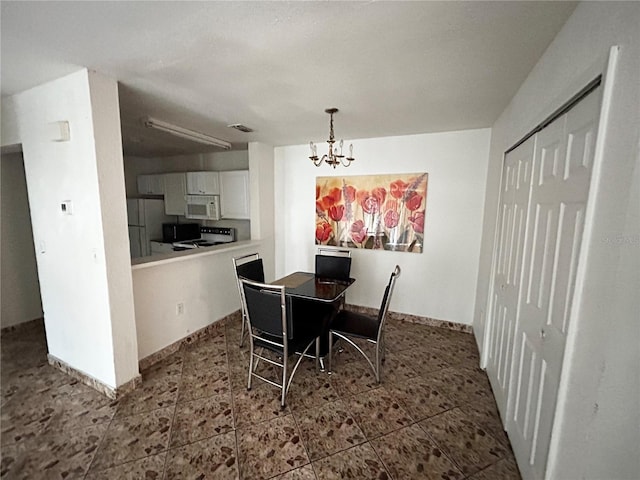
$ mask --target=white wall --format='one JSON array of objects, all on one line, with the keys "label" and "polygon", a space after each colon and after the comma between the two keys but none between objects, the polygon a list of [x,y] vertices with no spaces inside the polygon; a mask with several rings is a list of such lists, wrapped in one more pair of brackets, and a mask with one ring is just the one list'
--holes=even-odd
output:
[{"label": "white wall", "polygon": [[35,257],[23,161],[21,152],[12,154],[2,154],[0,169],[1,219],[0,234],[2,238],[1,244],[1,303],[0,324],[2,328],[43,317]]},{"label": "white wall", "polygon": [[[22,145],[36,251],[49,353],[76,369],[111,387],[116,387],[137,376],[137,354],[130,263],[127,252],[126,208],[116,81],[82,70],[14,96],[20,141]],[[65,142],[53,141],[51,122],[69,121],[72,140]],[[73,201],[72,216],[61,213],[60,203],[67,200]]]},{"label": "white wall", "polygon": [[477,339],[481,341],[483,336],[500,176],[503,152],[524,134],[581,88],[596,70],[602,71],[611,45],[621,46],[608,127],[605,136],[604,160],[601,173],[591,193],[596,196],[595,208],[591,212],[593,223],[583,242],[585,283],[576,287],[575,322],[570,326],[548,467],[548,478],[615,479],[637,478],[640,471],[640,331],[638,319],[640,282],[639,278],[640,232],[638,221],[640,92],[640,3],[582,2],[577,8],[493,127],[485,209],[485,218],[474,324]]},{"label": "white wall", "polygon": [[[258,251],[264,257],[269,252],[256,244],[222,252],[192,255],[167,263],[133,266],[133,285],[139,358],[142,359],[182,339],[190,334],[215,322],[240,309],[240,301],[231,258]],[[177,303],[184,303],[184,313],[178,316]]]},{"label": "white wall", "polygon": [[353,142],[356,160],[348,168],[340,167],[334,170],[327,166],[315,167],[308,158],[309,146],[280,147],[275,149],[276,163],[276,277],[298,270],[313,271],[316,247],[314,234],[315,188],[316,176],[383,174],[425,172],[429,173],[423,254],[385,251],[353,250],[352,276],[357,280],[348,293],[348,303],[376,308],[380,306],[383,290],[394,265],[399,264],[402,270],[390,308],[394,311],[464,324],[472,323],[478,264],[490,129],[475,130],[359,140]]},{"label": "white wall", "polygon": [[18,132],[18,126],[16,118],[16,109],[14,97],[2,97],[2,105],[0,119],[0,145],[3,147],[16,145],[20,144],[20,138]]}]

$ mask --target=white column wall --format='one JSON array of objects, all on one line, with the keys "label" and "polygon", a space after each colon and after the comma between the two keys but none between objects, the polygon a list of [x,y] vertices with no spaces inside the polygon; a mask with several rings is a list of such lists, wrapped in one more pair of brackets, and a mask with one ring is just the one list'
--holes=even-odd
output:
[{"label": "white column wall", "polygon": [[[110,387],[116,387],[137,375],[137,349],[131,280],[130,262],[127,256],[126,214],[116,82],[82,70],[14,96],[20,140],[22,144],[42,300],[49,353],[74,368]],[[55,142],[51,123],[68,120],[71,132],[71,141]],[[72,216],[62,213],[60,203],[68,200],[72,202]]]},{"label": "white column wall", "polygon": [[394,266],[398,263],[402,269],[390,308],[394,311],[464,324],[472,322],[482,224],[482,217],[490,135],[490,129],[475,130],[359,140],[353,141],[356,160],[347,168],[315,167],[309,159],[308,145],[275,148],[276,202],[275,212],[276,232],[276,278],[297,270],[313,271],[315,251],[315,176],[383,174],[425,172],[429,173],[423,254],[352,249],[352,276],[357,280],[348,293],[348,303],[379,308],[384,287]]},{"label": "white column wall", "polygon": [[501,168],[504,151],[576,92],[599,71],[603,71],[611,46],[620,45],[619,61],[605,142],[602,170],[591,193],[596,196],[591,226],[587,224],[583,244],[586,261],[583,265],[585,282],[576,288],[575,317],[568,338],[548,467],[548,478],[617,479],[637,478],[640,467],[640,405],[640,325],[638,321],[640,281],[640,240],[638,196],[640,169],[640,5],[636,2],[581,2],[493,127],[485,203],[485,216],[474,320],[475,337],[481,343],[485,330],[485,321]]},{"label": "white column wall", "polygon": [[88,75],[95,146],[99,196],[104,246],[104,261],[107,277],[115,369],[116,386],[121,385],[138,375],[138,359],[135,316],[127,221],[125,184],[121,137],[120,114],[117,81],[90,71]]},{"label": "white column wall", "polygon": [[275,225],[276,211],[275,207],[274,160],[274,148],[270,145],[252,141],[248,146],[250,182],[251,240],[260,240],[262,247],[262,254],[266,279],[275,279]]}]

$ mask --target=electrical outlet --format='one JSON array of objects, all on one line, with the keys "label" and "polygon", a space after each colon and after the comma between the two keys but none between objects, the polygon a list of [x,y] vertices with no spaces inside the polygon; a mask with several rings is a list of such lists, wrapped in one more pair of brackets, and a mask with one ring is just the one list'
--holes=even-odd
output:
[{"label": "electrical outlet", "polygon": [[185,307],[183,302],[179,302],[181,303],[177,303],[176,308],[176,314],[179,315],[183,315],[184,313]]}]

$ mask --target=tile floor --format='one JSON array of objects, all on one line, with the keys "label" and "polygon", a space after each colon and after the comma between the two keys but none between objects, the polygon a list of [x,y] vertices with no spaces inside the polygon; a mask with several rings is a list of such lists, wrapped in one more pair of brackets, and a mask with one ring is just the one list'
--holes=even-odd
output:
[{"label": "tile floor", "polygon": [[[248,347],[238,348],[239,322],[228,324],[220,334],[186,347],[143,373],[143,386],[118,401],[110,400],[46,364],[45,339],[41,324],[20,332],[10,332],[2,336],[1,479],[25,479],[269,479],[520,479],[506,435],[502,430],[486,375],[478,368],[478,352],[472,335],[392,320],[387,327],[387,354],[382,384],[377,386],[366,363],[347,348],[336,357],[332,376],[316,372],[312,360],[304,361],[293,382],[284,411],[280,408],[278,390],[256,379],[252,391],[246,391]],[[265,375],[274,373],[263,363]]]}]

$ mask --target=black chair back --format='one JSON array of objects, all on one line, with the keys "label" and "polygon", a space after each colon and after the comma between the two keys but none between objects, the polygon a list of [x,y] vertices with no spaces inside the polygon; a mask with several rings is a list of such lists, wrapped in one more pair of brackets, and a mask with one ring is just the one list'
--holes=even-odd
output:
[{"label": "black chair back", "polygon": [[262,332],[275,337],[284,338],[292,338],[293,333],[292,320],[289,311],[286,307],[286,299],[284,286],[279,286],[250,281],[244,278],[240,278],[243,290],[243,299],[248,317],[249,324]]},{"label": "black chair back", "polygon": [[346,281],[350,279],[351,257],[324,255],[316,255],[315,260],[315,275],[322,278],[327,278]]},{"label": "black chair back", "polygon": [[261,258],[259,258],[236,266],[236,270],[238,277],[242,277],[257,282],[264,283],[265,279],[263,261]]},{"label": "black chair back", "polygon": [[391,298],[394,288],[397,277],[399,276],[401,271],[400,267],[397,264],[391,275],[388,283],[385,289],[380,309],[377,318],[379,326],[379,331],[380,331],[388,310]]}]

